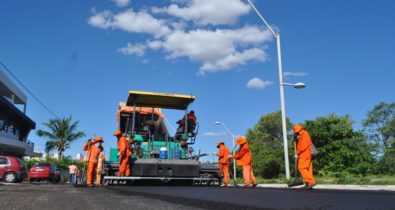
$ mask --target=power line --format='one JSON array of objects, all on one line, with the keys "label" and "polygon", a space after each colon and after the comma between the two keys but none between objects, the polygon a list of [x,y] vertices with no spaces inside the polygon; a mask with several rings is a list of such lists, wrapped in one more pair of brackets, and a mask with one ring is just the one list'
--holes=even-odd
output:
[{"label": "power line", "polygon": [[51,114],[55,117],[58,118],[60,118],[40,100],[25,86],[23,85],[21,81],[17,79],[17,77],[3,64],[0,60],[0,65],[17,81],[33,98],[41,105]]}]

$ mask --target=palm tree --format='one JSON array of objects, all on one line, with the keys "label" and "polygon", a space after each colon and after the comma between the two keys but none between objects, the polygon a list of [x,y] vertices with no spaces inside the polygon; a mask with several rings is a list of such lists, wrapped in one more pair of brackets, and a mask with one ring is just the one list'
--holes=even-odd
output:
[{"label": "palm tree", "polygon": [[39,129],[36,134],[40,137],[46,137],[48,140],[45,146],[45,150],[47,153],[51,150],[56,149],[58,152],[60,160],[63,158],[63,154],[65,150],[69,148],[72,142],[79,138],[85,137],[85,133],[81,131],[77,131],[78,120],[72,124],[72,117],[71,117],[60,119],[61,118],[51,119],[50,118],[49,122],[42,123],[48,128],[48,131]]}]

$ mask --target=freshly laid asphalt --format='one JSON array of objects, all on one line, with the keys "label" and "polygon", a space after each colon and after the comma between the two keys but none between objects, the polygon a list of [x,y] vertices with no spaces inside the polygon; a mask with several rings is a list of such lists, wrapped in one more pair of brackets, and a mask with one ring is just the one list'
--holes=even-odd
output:
[{"label": "freshly laid asphalt", "polygon": [[228,210],[235,209],[325,209],[395,209],[395,192],[383,191],[375,191],[329,190],[317,189],[309,191],[298,189],[251,188],[246,189],[242,188],[200,187],[165,186],[114,186],[87,188],[85,187],[74,187],[69,185],[37,184],[33,184],[21,183],[23,184],[0,185],[0,209],[5,209],[9,210],[18,209],[40,210],[51,209],[153,209],[179,209],[186,210],[209,209],[224,209]]},{"label": "freshly laid asphalt", "polygon": [[252,209],[256,208],[267,209],[363,209],[395,209],[395,192],[379,191],[351,191],[314,189],[309,191],[302,189],[280,189],[258,188],[230,188],[208,187],[170,187],[162,186],[158,187],[150,186],[112,186],[107,189],[119,192],[123,194],[138,195],[155,198],[174,203],[187,203],[191,206],[203,208],[222,209]]}]

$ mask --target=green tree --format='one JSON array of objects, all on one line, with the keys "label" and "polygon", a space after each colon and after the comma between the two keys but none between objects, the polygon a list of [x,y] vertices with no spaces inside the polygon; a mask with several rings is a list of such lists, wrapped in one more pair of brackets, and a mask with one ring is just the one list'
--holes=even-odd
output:
[{"label": "green tree", "polygon": [[309,120],[305,121],[305,129],[309,132],[313,142],[316,145],[319,155],[314,162],[315,172],[319,173],[322,175],[336,175],[351,174],[366,175],[372,171],[373,165],[373,157],[371,154],[371,148],[367,141],[367,139],[361,131],[354,131],[349,115],[339,116],[332,114],[325,117],[319,117],[315,120]]},{"label": "green tree", "polygon": [[386,103],[382,102],[375,106],[372,110],[368,111],[366,119],[363,121],[363,125],[369,136],[370,140],[377,144],[379,147],[381,152],[386,148],[391,146],[389,140],[395,137],[395,103]]},{"label": "green tree", "polygon": [[373,143],[377,147],[375,154],[378,161],[377,170],[378,173],[391,174],[395,173],[395,103],[386,103],[382,102],[375,106],[372,110],[368,111],[366,119],[363,122],[364,129],[369,137],[369,141]]},{"label": "green tree", "polygon": [[[250,147],[252,152],[253,160],[254,173],[265,178],[272,178],[277,177],[285,171],[284,162],[284,158],[282,130],[281,113],[280,111],[276,112],[273,112],[261,117],[258,123],[252,128],[247,131],[247,138],[249,141]],[[287,128],[290,129],[292,125],[288,118],[287,121]]]},{"label": "green tree", "polygon": [[47,138],[48,140],[46,143],[45,148],[46,152],[56,149],[59,155],[59,158],[62,159],[64,151],[69,148],[71,143],[76,140],[85,136],[84,132],[77,130],[78,121],[72,123],[72,117],[60,119],[58,118],[54,119],[50,119],[49,122],[44,122],[43,125],[47,127],[48,131],[39,129],[37,132],[38,136]]}]

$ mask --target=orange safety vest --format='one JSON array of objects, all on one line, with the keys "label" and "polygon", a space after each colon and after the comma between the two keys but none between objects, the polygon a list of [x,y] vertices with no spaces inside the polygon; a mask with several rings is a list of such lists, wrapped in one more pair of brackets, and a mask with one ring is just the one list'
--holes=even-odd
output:
[{"label": "orange safety vest", "polygon": [[128,143],[126,139],[127,138],[122,136],[121,139],[120,137],[117,144],[118,148],[119,153],[120,151],[120,155],[123,159],[125,157],[129,157],[131,154],[130,148]]},{"label": "orange safety vest", "polygon": [[100,152],[103,151],[103,148],[100,148],[96,147],[95,142],[88,144],[90,143],[86,143],[83,148],[84,151],[87,151],[89,146],[89,148],[89,150],[87,156],[88,159],[87,160],[88,162],[92,162],[97,163]]},{"label": "orange safety vest", "polygon": [[224,164],[229,164],[229,158],[228,160],[229,152],[229,148],[222,144],[220,146],[218,155],[219,159],[219,163]]},{"label": "orange safety vest", "polygon": [[312,143],[311,138],[309,134],[306,130],[301,130],[299,133],[299,139],[297,142],[297,150],[298,158],[307,160],[311,159],[311,145]]},{"label": "orange safety vest", "polygon": [[246,144],[242,145],[237,154],[234,155],[234,159],[236,159],[236,162],[238,166],[251,165],[251,151],[250,151],[248,143],[244,143]]}]

